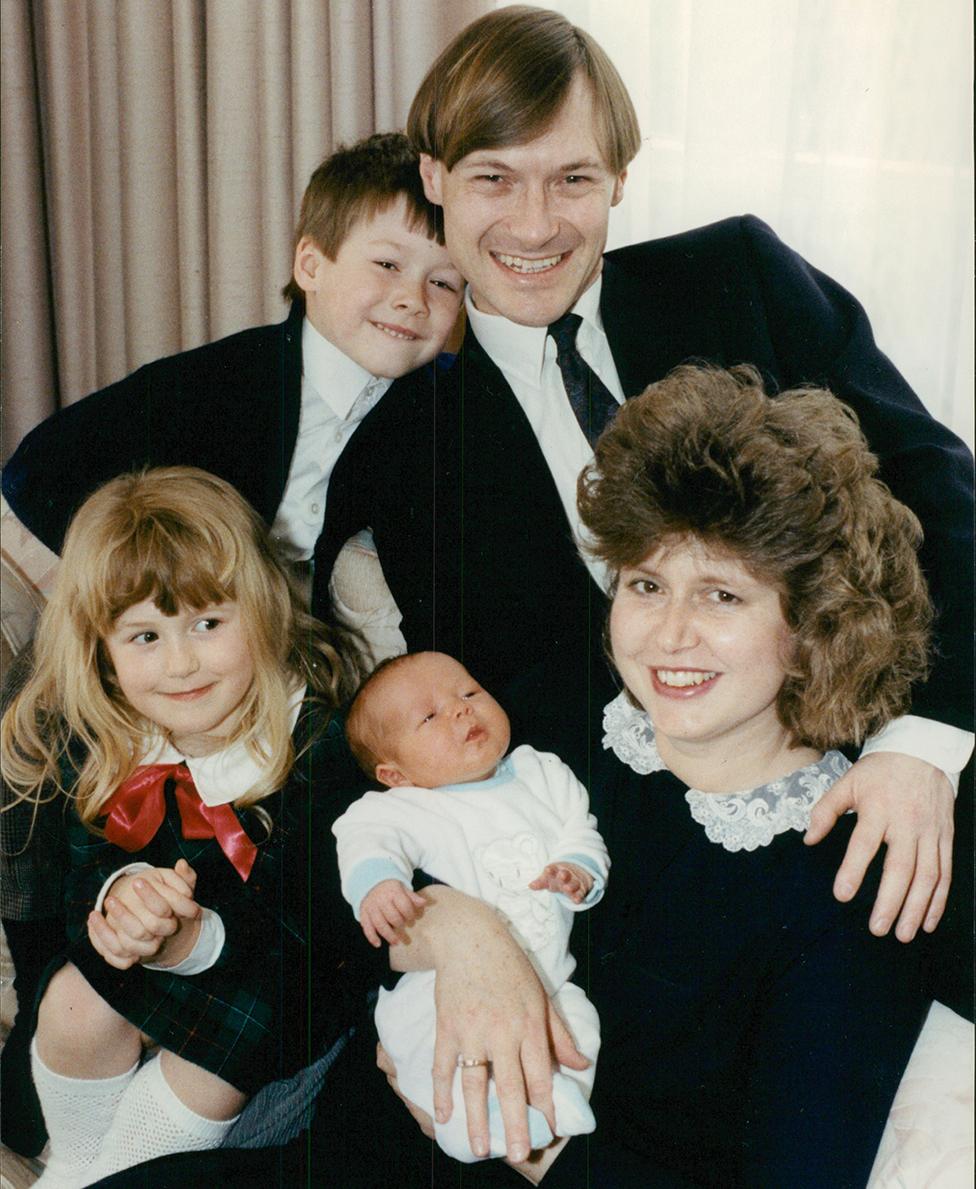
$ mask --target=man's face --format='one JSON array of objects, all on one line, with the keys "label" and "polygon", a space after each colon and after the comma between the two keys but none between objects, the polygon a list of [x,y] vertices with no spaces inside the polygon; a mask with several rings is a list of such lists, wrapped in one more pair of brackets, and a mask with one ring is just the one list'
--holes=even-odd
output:
[{"label": "man's face", "polygon": [[428,199],[443,206],[446,243],[454,264],[469,282],[475,306],[485,313],[500,315],[522,325],[547,326],[568,311],[599,274],[607,235],[609,209],[621,200],[626,172],[614,176],[607,167],[598,144],[590,88],[582,77],[575,79],[555,120],[545,133],[522,145],[474,151],[460,159],[452,169],[424,154],[421,158],[421,171]]}]

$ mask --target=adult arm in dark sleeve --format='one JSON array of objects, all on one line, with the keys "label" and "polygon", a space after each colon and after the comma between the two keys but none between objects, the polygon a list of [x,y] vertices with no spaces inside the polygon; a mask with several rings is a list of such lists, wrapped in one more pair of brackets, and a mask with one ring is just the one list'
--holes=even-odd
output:
[{"label": "adult arm in dark sleeve", "polygon": [[[973,553],[973,504],[972,459],[964,445],[930,415],[874,341],[867,318],[859,303],[837,283],[793,253],[759,220],[747,215],[738,222],[754,287],[752,318],[769,332],[763,352],[781,389],[809,383],[827,386],[855,410],[869,444],[880,460],[880,477],[919,517],[925,537],[920,557],[936,609],[931,676],[913,690],[912,714],[967,731],[972,729]],[[949,891],[952,865],[953,807],[951,786],[941,770],[958,769],[959,760],[941,763],[936,747],[919,759],[900,753],[896,737],[889,747],[859,761],[814,810],[808,841],[817,843],[849,808],[858,811],[858,825],[834,885],[837,896],[847,900],[857,890],[869,862],[883,842],[887,844],[887,863],[870,927],[877,933],[886,933],[898,917],[898,938],[908,942],[922,923],[929,932],[939,923]]]},{"label": "adult arm in dark sleeve", "polygon": [[922,991],[922,941],[911,947],[900,946],[894,937],[872,938],[855,906],[846,906],[857,919],[840,918],[791,959],[770,985],[755,1018],[755,1039],[746,1095],[750,1108],[741,1122],[742,1185],[836,1186],[857,1189],[866,1184],[891,1104],[918,1035],[927,1002]]},{"label": "adult arm in dark sleeve", "polygon": [[880,477],[919,518],[925,535],[920,558],[937,611],[933,672],[930,680],[916,689],[912,713],[972,730],[973,554],[973,461],[964,444],[927,412],[920,400],[876,344],[864,309],[843,287],[786,247],[764,223],[749,215],[740,220],[741,232],[757,281],[781,389],[810,383],[827,387],[854,409],[870,446],[880,460]]}]

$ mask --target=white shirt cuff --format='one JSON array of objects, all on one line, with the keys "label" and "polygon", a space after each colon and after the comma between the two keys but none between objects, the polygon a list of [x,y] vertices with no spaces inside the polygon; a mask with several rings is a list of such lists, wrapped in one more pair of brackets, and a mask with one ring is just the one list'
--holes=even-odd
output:
[{"label": "white shirt cuff", "polygon": [[198,936],[193,948],[185,958],[175,965],[167,965],[147,962],[141,963],[147,970],[162,970],[183,976],[198,974],[212,967],[219,957],[225,941],[225,928],[219,915],[209,908],[202,908]]},{"label": "white shirt cuff", "polygon": [[958,792],[959,776],[972,754],[974,743],[973,733],[933,720],[913,715],[908,715],[894,719],[866,741],[862,749],[862,755],[878,752],[895,752],[912,756],[925,761],[944,772],[952,784],[954,791]]}]

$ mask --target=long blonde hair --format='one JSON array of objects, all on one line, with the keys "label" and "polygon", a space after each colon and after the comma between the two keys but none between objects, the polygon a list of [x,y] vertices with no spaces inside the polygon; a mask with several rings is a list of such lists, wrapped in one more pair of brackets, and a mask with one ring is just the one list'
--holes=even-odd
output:
[{"label": "long blonde hair", "polygon": [[79,817],[90,825],[119,785],[139,764],[147,732],[153,727],[126,702],[118,686],[103,642],[121,613],[148,598],[166,615],[231,600],[237,602],[254,666],[254,678],[231,742],[241,740],[263,769],[261,780],[234,801],[240,807],[252,805],[281,786],[294,761],[289,707],[296,685],[307,685],[308,694],[332,710],[354,690],[358,673],[353,651],[339,634],[304,613],[299,593],[275,553],[264,523],[229,483],[197,468],[167,467],[117,477],[92,494],[77,511],[68,529],[54,591],[37,627],[33,674],[5,712],[0,729],[0,755],[5,779],[21,800],[41,801],[62,792],[73,798]]}]

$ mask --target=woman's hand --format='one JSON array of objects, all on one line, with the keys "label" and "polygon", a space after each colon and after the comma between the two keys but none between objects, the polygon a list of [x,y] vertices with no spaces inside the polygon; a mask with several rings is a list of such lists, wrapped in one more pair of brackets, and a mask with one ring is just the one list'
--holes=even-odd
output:
[{"label": "woman's hand", "polygon": [[[446,1123],[453,1110],[452,1087],[459,1057],[490,1061],[505,1130],[508,1160],[516,1165],[530,1154],[526,1103],[538,1108],[555,1130],[552,1084],[553,1060],[574,1069],[586,1069],[590,1062],[577,1049],[528,959],[491,907],[448,888],[436,886],[422,892],[430,905],[420,921],[408,930],[408,942],[389,952],[395,969],[436,969],[437,1025],[433,1072],[433,1099],[437,1121]],[[489,1066],[462,1068],[462,1084],[471,1152],[482,1157],[489,1153],[487,1094]]]},{"label": "woman's hand", "polygon": [[[423,1110],[404,1095],[399,1087],[394,1064],[380,1043],[377,1047],[377,1066],[385,1074],[390,1087],[403,1103],[426,1137],[433,1140],[435,1135],[433,1119]],[[556,1140],[542,1151],[531,1153],[526,1161],[510,1165],[532,1184],[539,1184],[565,1144],[569,1140],[562,1138]]]}]

